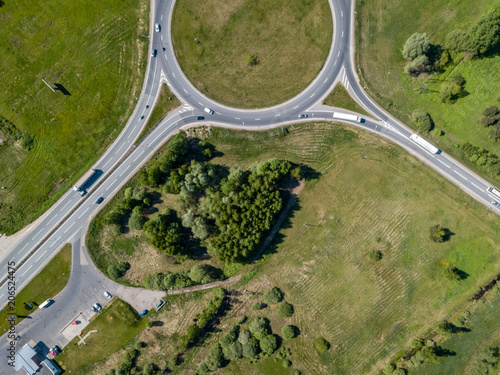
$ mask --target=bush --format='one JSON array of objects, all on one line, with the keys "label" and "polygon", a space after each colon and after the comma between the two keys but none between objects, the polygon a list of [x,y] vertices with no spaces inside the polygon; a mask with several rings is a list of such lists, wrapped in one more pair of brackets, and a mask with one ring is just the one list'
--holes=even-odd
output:
[{"label": "bush", "polygon": [[139,350],[140,349],[146,346],[145,342],[141,341],[137,342],[135,345],[135,349]]},{"label": "bush", "polygon": [[278,343],[277,338],[275,335],[271,334],[262,338],[259,343],[261,350],[265,353],[270,355],[271,354],[278,348]]},{"label": "bush", "polygon": [[389,363],[382,369],[383,373],[388,375],[393,373],[396,368],[395,364]]},{"label": "bush", "polygon": [[153,375],[155,374],[154,365],[151,363],[147,364],[146,364],[143,369],[142,375]]},{"label": "bush", "polygon": [[414,348],[418,348],[422,346],[423,344],[421,339],[413,339],[411,342],[411,347]]},{"label": "bush", "polygon": [[146,325],[147,327],[148,328],[152,328],[153,326],[153,322],[149,321],[149,323],[148,321]]},{"label": "bush", "polygon": [[380,261],[382,258],[382,253],[380,251],[376,250],[371,250],[368,255],[370,259],[370,260],[375,261]]},{"label": "bush", "polygon": [[213,276],[213,269],[214,268],[209,265],[203,264],[204,265],[196,264],[189,270],[188,277],[196,283],[200,284],[204,284],[212,282],[215,278]]},{"label": "bush", "polygon": [[236,341],[231,343],[224,347],[223,345],[223,351],[224,357],[230,361],[233,361],[238,359],[242,357],[243,355],[243,351],[242,344]]},{"label": "bush", "polygon": [[457,52],[464,51],[467,49],[467,36],[465,31],[460,29],[455,29],[448,34],[445,39],[445,46],[448,50]]},{"label": "bush", "polygon": [[399,368],[395,370],[392,374],[393,375],[404,375],[406,374],[406,370],[402,368]]},{"label": "bush", "polygon": [[296,335],[296,329],[294,326],[290,325],[287,325],[282,328],[281,332],[284,339],[291,339],[295,337]]},{"label": "bush", "polygon": [[284,296],[282,292],[279,288],[275,287],[273,287],[263,295],[264,300],[269,304],[276,304],[282,301]]},{"label": "bush", "polygon": [[430,42],[429,38],[426,33],[415,33],[409,37],[406,42],[403,48],[402,53],[403,56],[406,60],[411,61],[422,55],[425,55],[429,50],[430,46]]},{"label": "bush", "polygon": [[270,332],[269,320],[265,318],[259,317],[257,317],[249,323],[249,329],[252,334],[259,340],[265,336],[267,336]]},{"label": "bush", "polygon": [[266,303],[258,302],[253,305],[252,305],[251,309],[255,311],[260,310],[261,310],[267,307]]},{"label": "bush", "polygon": [[460,281],[461,279],[460,272],[457,268],[452,266],[449,266],[444,269],[444,274],[447,279],[453,281]]},{"label": "bush", "polygon": [[130,264],[127,262],[118,262],[120,263],[115,263],[108,265],[108,274],[111,278],[116,280],[117,279],[124,276],[126,272],[130,267]]},{"label": "bush", "polygon": [[238,341],[243,345],[247,343],[252,337],[252,335],[250,331],[246,329],[242,330],[241,330],[238,337]]},{"label": "bush", "polygon": [[427,112],[418,109],[413,111],[412,116],[412,121],[420,131],[429,132],[433,127],[433,122],[429,114]]},{"label": "bush", "polygon": [[444,242],[446,237],[446,232],[445,228],[441,226],[438,224],[439,225],[435,225],[430,228],[430,236],[431,240],[435,242],[440,243]]},{"label": "bush", "polygon": [[147,220],[143,215],[134,213],[130,216],[129,223],[130,228],[137,230],[142,230],[142,229],[144,225]]},{"label": "bush", "polygon": [[327,351],[330,347],[330,343],[325,339],[322,337],[318,337],[314,342],[314,346],[319,353]]},{"label": "bush", "polygon": [[283,367],[288,368],[292,365],[292,362],[290,360],[286,359],[284,359],[282,363]]},{"label": "bush", "polygon": [[465,80],[463,76],[458,72],[457,72],[450,77],[451,81],[452,82],[456,84],[461,87],[463,87],[465,84]]},{"label": "bush", "polygon": [[242,345],[243,356],[247,357],[248,358],[253,357],[258,354],[259,354],[260,350],[259,342],[256,338],[252,337],[250,337],[250,338],[246,343]]},{"label": "bush", "polygon": [[277,309],[277,315],[281,318],[288,318],[292,316],[294,312],[294,310],[293,305],[290,304],[286,302],[284,302],[280,304]]},{"label": "bush", "polygon": [[115,235],[120,235],[122,232],[122,226],[119,224],[112,224],[111,227],[111,232]]},{"label": "bush", "polygon": [[132,195],[133,191],[132,187],[129,187],[125,189],[124,194],[126,198],[130,198]]}]

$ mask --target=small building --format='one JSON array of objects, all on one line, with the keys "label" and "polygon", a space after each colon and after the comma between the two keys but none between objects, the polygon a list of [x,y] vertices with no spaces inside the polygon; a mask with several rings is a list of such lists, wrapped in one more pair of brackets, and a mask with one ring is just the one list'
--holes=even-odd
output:
[{"label": "small building", "polygon": [[15,365],[14,367],[16,371],[19,371],[21,368],[25,370],[28,375],[34,375],[38,371],[40,367],[39,362],[37,364],[36,358],[37,354],[35,350],[31,347],[29,343],[27,343],[16,353],[15,358]]},{"label": "small building", "polygon": [[49,359],[46,359],[42,361],[42,363],[53,375],[57,375],[61,374],[62,370],[58,367],[56,363]]}]

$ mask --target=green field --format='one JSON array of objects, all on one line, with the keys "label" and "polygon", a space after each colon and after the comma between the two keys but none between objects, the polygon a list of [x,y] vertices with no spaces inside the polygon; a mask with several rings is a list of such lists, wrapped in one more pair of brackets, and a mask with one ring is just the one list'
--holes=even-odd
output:
[{"label": "green field", "polygon": [[[279,235],[276,251],[260,268],[259,272],[244,288],[252,292],[264,290],[270,285],[279,285],[297,310],[291,322],[303,331],[291,345],[293,367],[308,373],[358,374],[375,373],[399,350],[407,348],[411,339],[426,332],[452,311],[478,288],[496,274],[500,259],[500,222],[496,216],[408,154],[370,134],[336,125],[317,124],[289,127],[289,135],[282,135],[281,129],[264,132],[241,132],[213,129],[208,139],[224,156],[213,161],[231,166],[236,165],[245,166],[255,161],[275,157],[304,162],[322,173],[320,180],[308,182],[288,223]],[[242,360],[219,372],[228,374],[275,373],[282,369],[281,364],[271,360],[252,365]],[[437,244],[429,240],[429,227],[438,222],[454,232],[448,242]],[[443,277],[444,265],[450,263],[469,274],[465,280],[453,283]],[[318,356],[312,346],[312,341],[322,334],[333,346],[329,352]],[[368,254],[373,249],[383,253],[382,260],[376,263],[369,260]],[[254,314],[246,308],[237,312],[242,315]]]},{"label": "green field", "polygon": [[[500,144],[489,137],[488,130],[479,123],[482,112],[486,106],[498,105],[497,99],[500,95],[500,87],[497,83],[500,79],[500,56],[494,55],[486,58],[461,60],[457,57],[446,71],[426,81],[427,87],[419,94],[418,89],[427,77],[411,78],[402,72],[406,62],[400,53],[407,38],[415,32],[425,32],[429,35],[431,44],[443,44],[447,34],[454,29],[469,27],[496,4],[500,4],[497,0],[463,1],[427,1],[421,2],[378,0],[367,0],[357,4],[356,53],[356,64],[359,69],[362,84],[366,86],[368,94],[402,121],[411,126],[410,116],[413,110],[422,109],[430,114],[437,128],[442,129],[445,134],[440,137],[433,135],[429,138],[444,149],[460,157],[459,153],[452,146],[454,142],[468,142],[487,149],[500,156]],[[437,95],[440,85],[453,72],[462,74],[466,81],[465,91],[469,94],[459,99],[453,104],[441,103]]]},{"label": "green field", "polygon": [[[268,107],[285,101],[300,93],[314,79],[321,69],[330,49],[332,37],[332,20],[330,8],[326,0],[297,0],[293,2],[282,0],[209,0],[201,3],[195,0],[177,0],[173,15],[172,35],[178,60],[188,79],[204,94],[226,105],[245,108]],[[258,63],[254,65],[247,65],[248,55],[256,55]]]},{"label": "green field", "polygon": [[[10,325],[4,320],[8,317],[16,313],[18,317],[16,323],[20,322],[36,310],[38,306],[48,299],[52,298],[65,288],[69,278],[71,269],[71,258],[72,250],[71,245],[67,244],[55,256],[43,269],[38,275],[34,278],[20,291],[16,292],[15,307],[15,311],[10,310],[11,305],[7,305],[0,313],[0,316],[5,319],[0,319],[0,332],[5,333]],[[33,305],[33,309],[26,309],[25,301]]]},{"label": "green field", "polygon": [[137,312],[129,305],[121,300],[117,299],[109,306],[103,309],[99,314],[82,332],[82,338],[91,330],[99,330],[90,335],[86,340],[86,345],[78,346],[79,337],[74,338],[64,349],[64,352],[57,356],[57,361],[61,368],[70,373],[84,368],[95,362],[105,359],[120,348],[145,328],[146,323],[146,319],[140,318]]},{"label": "green field", "polygon": [[337,84],[329,95],[324,99],[323,103],[330,106],[341,108],[353,111],[362,114],[370,116],[358,103],[354,101],[345,88],[345,87],[340,84]]},{"label": "green field", "polygon": [[[34,148],[26,152],[19,142],[6,142],[0,148],[0,185],[8,188],[0,191],[0,233],[13,233],[31,222],[48,209],[95,161],[119,133],[136,104],[134,97],[140,95],[147,56],[148,40],[139,36],[148,33],[149,3],[136,0],[113,1],[106,0],[90,4],[82,0],[70,1],[49,0],[42,2],[20,1],[15,2],[5,1],[0,8],[2,27],[0,31],[0,55],[2,62],[0,77],[4,88],[0,94],[0,116],[6,118],[24,133],[35,136]],[[52,85],[60,84],[66,91],[66,95],[61,91],[53,92],[43,83],[42,78]],[[5,134],[0,132],[0,139],[8,140]]]}]

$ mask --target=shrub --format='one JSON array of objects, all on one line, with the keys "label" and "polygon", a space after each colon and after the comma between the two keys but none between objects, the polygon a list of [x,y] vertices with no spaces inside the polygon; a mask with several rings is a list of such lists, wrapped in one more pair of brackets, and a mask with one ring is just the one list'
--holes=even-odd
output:
[{"label": "shrub", "polygon": [[152,202],[153,201],[149,198],[145,198],[144,200],[143,198],[143,202],[146,206],[150,206]]},{"label": "shrub", "polygon": [[238,341],[243,345],[247,343],[252,337],[252,335],[250,331],[246,329],[242,330],[241,330],[238,337]]},{"label": "shrub", "polygon": [[115,263],[108,265],[108,274],[111,278],[116,280],[117,279],[124,276],[126,272],[130,267],[130,264],[127,262],[118,262],[120,263]]},{"label": "shrub", "polygon": [[259,317],[257,317],[249,323],[249,329],[252,334],[259,340],[270,333],[270,331],[269,320],[265,318]]},{"label": "shrub", "polygon": [[452,266],[449,266],[444,269],[444,274],[447,279],[453,281],[457,281],[461,280],[460,272],[457,268]]},{"label": "shrub", "polygon": [[149,323],[148,321],[146,325],[147,327],[148,328],[152,328],[153,326],[153,322],[149,321]]},{"label": "shrub", "polygon": [[153,375],[155,374],[154,365],[151,363],[147,364],[146,364],[143,369],[142,375]]},{"label": "shrub", "polygon": [[217,344],[212,345],[210,349],[210,353],[205,359],[204,363],[210,371],[214,371],[224,366],[224,358],[223,354],[222,349],[219,343],[215,343]]},{"label": "shrub", "polygon": [[255,311],[257,310],[261,310],[267,307],[266,303],[258,302],[253,305],[252,305],[251,309]]},{"label": "shrub", "polygon": [[290,325],[287,325],[282,328],[281,332],[284,339],[291,339],[295,337],[296,335],[296,329],[294,326]]},{"label": "shrub", "polygon": [[389,363],[382,369],[383,373],[388,375],[393,373],[393,372],[396,368],[395,364]]},{"label": "shrub", "polygon": [[215,280],[212,274],[213,269],[214,268],[209,265],[203,264],[204,265],[198,264],[196,264],[189,270],[188,277],[196,283],[201,284],[209,283]]},{"label": "shrub", "polygon": [[283,347],[277,352],[276,357],[278,359],[284,359],[292,355],[290,348],[285,348]]},{"label": "shrub", "polygon": [[433,127],[433,122],[429,114],[427,112],[418,109],[413,111],[412,116],[412,121],[420,131],[429,132]]},{"label": "shrub", "polygon": [[290,304],[286,302],[284,302],[280,304],[277,309],[277,315],[282,318],[288,318],[292,316],[294,312],[294,310],[293,305]]},{"label": "shrub", "polygon": [[441,243],[445,241],[446,233],[445,228],[438,224],[433,226],[430,229],[430,237],[432,241],[439,243]]},{"label": "shrub", "polygon": [[463,76],[458,72],[457,72],[450,77],[451,81],[459,86],[463,87],[465,84],[465,80]]},{"label": "shrub", "polygon": [[323,352],[327,351],[330,347],[330,343],[325,339],[323,337],[319,337],[314,341],[314,345],[317,351],[319,352]]},{"label": "shrub", "polygon": [[226,335],[219,340],[220,345],[223,349],[231,344],[235,343],[237,341],[239,334],[239,329],[240,327],[236,325],[237,326],[232,327]]},{"label": "shrub", "polygon": [[277,349],[278,345],[277,337],[275,335],[271,334],[262,338],[259,343],[260,347],[263,352],[267,354],[271,354]]},{"label": "shrub", "polygon": [[254,66],[258,64],[259,63],[258,56],[255,54],[249,54],[247,55],[246,56],[246,64],[249,66]]},{"label": "shrub", "polygon": [[236,341],[231,343],[224,347],[223,345],[223,353],[225,358],[231,361],[237,360],[243,356],[243,351],[242,344]]},{"label": "shrub", "polygon": [[142,229],[144,225],[147,220],[143,215],[134,213],[130,216],[129,223],[130,228],[137,230],[142,230]]},{"label": "shrub", "polygon": [[115,235],[120,235],[122,232],[122,226],[119,224],[112,224],[111,227],[111,232]]},{"label": "shrub", "polygon": [[135,344],[135,349],[139,350],[140,349],[144,347],[145,347],[145,342],[140,341]]},{"label": "shrub", "polygon": [[411,347],[414,348],[418,348],[422,346],[423,344],[421,339],[413,339],[411,342]]},{"label": "shrub", "polygon": [[259,354],[260,350],[259,342],[256,338],[252,337],[250,337],[248,341],[244,344],[242,344],[242,350],[243,356],[248,357],[248,358],[253,357],[258,354]]},{"label": "shrub", "polygon": [[368,255],[370,259],[370,260],[375,261],[380,261],[382,258],[382,253],[380,251],[376,250],[371,250]]},{"label": "shrub", "polygon": [[430,46],[430,42],[429,38],[426,33],[415,33],[409,37],[405,43],[402,52],[403,57],[407,60],[411,61],[422,55],[425,55],[429,50]]},{"label": "shrub", "polygon": [[263,295],[264,300],[269,304],[276,304],[282,301],[284,296],[282,292],[279,288],[275,287],[273,287]]},{"label": "shrub", "polygon": [[284,359],[282,363],[283,367],[288,368],[292,365],[292,362],[290,360],[286,359]]},{"label": "shrub", "polygon": [[125,189],[124,194],[126,198],[130,198],[132,195],[133,191],[132,187],[129,187]]},{"label": "shrub", "polygon": [[404,375],[406,374],[406,370],[402,368],[399,368],[395,370],[392,374],[393,375]]},{"label": "shrub", "polygon": [[445,46],[448,50],[453,51],[459,52],[460,51],[465,51],[467,48],[467,36],[465,31],[460,29],[456,29],[448,33],[448,34],[445,39]]}]

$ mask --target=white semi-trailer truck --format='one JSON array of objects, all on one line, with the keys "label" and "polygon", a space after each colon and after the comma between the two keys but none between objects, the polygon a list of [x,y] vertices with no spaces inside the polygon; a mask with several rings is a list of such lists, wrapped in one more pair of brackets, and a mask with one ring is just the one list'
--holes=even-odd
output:
[{"label": "white semi-trailer truck", "polygon": [[417,134],[412,134],[410,137],[412,140],[427,151],[433,154],[436,154],[440,152],[440,149],[436,147],[425,139]]},{"label": "white semi-trailer truck", "polygon": [[351,121],[360,122],[360,123],[364,121],[363,120],[362,118],[355,115],[349,114],[347,114],[336,112],[333,113],[333,118],[334,118]]}]

